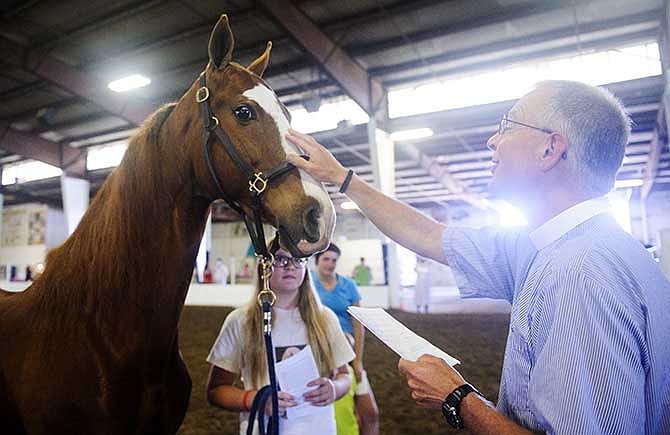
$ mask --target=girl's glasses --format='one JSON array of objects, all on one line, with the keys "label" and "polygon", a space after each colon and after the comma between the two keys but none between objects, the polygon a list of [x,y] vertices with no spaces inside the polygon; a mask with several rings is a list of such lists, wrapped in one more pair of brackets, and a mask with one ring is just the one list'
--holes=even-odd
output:
[{"label": "girl's glasses", "polygon": [[307,264],[308,258],[300,258],[281,256],[279,256],[275,256],[273,264],[275,267],[286,268],[290,264],[295,268],[303,268]]}]

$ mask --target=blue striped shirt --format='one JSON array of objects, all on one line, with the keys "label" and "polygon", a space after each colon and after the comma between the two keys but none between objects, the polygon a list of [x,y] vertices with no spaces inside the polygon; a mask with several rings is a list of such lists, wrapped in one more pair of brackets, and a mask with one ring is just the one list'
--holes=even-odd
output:
[{"label": "blue striped shirt", "polygon": [[646,250],[620,227],[595,201],[591,200],[574,207],[531,233],[523,230],[509,231],[448,228],[443,235],[444,252],[455,273],[461,293],[466,297],[485,297],[509,300],[512,307],[497,409],[530,430],[556,434],[670,434],[670,284]]}]

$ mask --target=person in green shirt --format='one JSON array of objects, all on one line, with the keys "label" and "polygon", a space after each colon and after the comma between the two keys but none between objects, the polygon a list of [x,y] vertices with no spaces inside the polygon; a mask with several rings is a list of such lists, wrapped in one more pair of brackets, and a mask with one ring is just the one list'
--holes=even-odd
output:
[{"label": "person in green shirt", "polygon": [[353,269],[352,277],[358,286],[366,286],[370,284],[371,278],[372,276],[370,268],[365,263],[365,258],[361,256],[360,263]]}]

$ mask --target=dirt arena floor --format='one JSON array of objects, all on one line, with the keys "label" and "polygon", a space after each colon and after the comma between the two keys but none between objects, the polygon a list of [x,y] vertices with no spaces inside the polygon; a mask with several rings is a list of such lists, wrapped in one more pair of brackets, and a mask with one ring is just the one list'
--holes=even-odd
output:
[{"label": "dirt arena floor", "polygon": [[[436,314],[420,315],[391,310],[391,314],[416,332],[463,362],[458,368],[464,378],[479,388],[488,399],[496,402],[505,342],[508,326],[508,314]],[[206,404],[205,387],[209,366],[205,359],[225,317],[232,309],[223,307],[186,307],[182,316],[180,330],[181,349],[193,380],[193,389],[189,409],[179,435],[238,434],[238,414],[217,409]],[[439,411],[420,409],[414,405],[404,379],[397,370],[398,357],[372,335],[366,334],[365,366],[380,409],[381,433],[385,435],[413,435],[462,434],[468,432],[452,430],[445,423]]]}]

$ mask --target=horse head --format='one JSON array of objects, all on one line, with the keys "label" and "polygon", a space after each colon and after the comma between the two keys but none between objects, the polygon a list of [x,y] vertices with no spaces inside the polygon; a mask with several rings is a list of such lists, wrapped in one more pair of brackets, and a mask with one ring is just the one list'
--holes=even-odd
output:
[{"label": "horse head", "polygon": [[335,223],[334,208],[327,192],[321,183],[286,162],[287,153],[303,153],[285,139],[290,123],[290,113],[262,77],[268,64],[271,47],[269,42],[264,53],[246,67],[232,61],[234,39],[227,18],[224,14],[212,31],[209,42],[209,64],[184,98],[195,98],[193,104],[199,106],[200,115],[198,121],[206,134],[203,142],[191,152],[198,183],[214,198],[223,198],[235,208],[250,216],[259,211],[263,221],[275,226],[279,231],[284,245],[296,256],[306,256],[327,248]]}]

